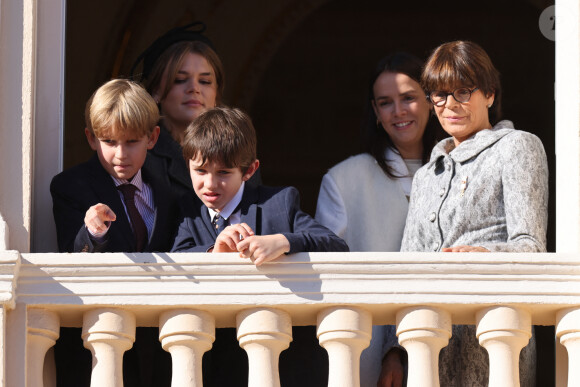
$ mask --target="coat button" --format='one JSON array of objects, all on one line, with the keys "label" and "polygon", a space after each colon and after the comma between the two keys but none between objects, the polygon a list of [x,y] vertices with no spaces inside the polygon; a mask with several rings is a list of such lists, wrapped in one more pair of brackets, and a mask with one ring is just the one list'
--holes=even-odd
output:
[{"label": "coat button", "polygon": [[439,247],[439,243],[435,242],[434,242],[432,246],[433,251],[437,251]]},{"label": "coat button", "polygon": [[444,196],[446,190],[444,189],[446,188],[441,188],[440,193],[439,192],[440,197]]},{"label": "coat button", "polygon": [[433,211],[429,216],[429,220],[432,222],[434,222],[436,219],[436,215]]}]

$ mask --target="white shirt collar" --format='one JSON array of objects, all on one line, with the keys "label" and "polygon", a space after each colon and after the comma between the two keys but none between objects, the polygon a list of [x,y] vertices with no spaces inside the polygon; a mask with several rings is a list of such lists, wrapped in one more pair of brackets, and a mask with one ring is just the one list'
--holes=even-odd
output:
[{"label": "white shirt collar", "polygon": [[[225,205],[220,214],[224,219],[228,219],[237,208],[242,199],[244,190],[245,182],[243,182],[235,195],[230,201],[230,202]],[[208,208],[210,219],[214,220],[213,219],[217,212],[215,210]]]}]

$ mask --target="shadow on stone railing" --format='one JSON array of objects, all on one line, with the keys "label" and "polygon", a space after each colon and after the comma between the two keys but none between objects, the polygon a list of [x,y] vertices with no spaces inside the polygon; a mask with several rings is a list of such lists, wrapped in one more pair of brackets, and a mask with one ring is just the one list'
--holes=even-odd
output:
[{"label": "shadow on stone railing", "polygon": [[[136,326],[159,326],[161,344],[172,354],[174,386],[200,386],[201,356],[210,348],[215,336],[215,327],[237,327],[239,344],[246,350],[250,364],[249,386],[278,386],[278,355],[291,343],[291,325],[317,325],[319,342],[329,354],[329,385],[359,386],[359,354],[368,345],[372,325],[396,324],[399,341],[409,352],[409,386],[438,385],[437,365],[439,349],[446,345],[451,333],[451,324],[477,324],[479,342],[490,352],[490,385],[518,385],[518,354],[529,338],[532,325],[556,325],[558,337],[568,350],[571,364],[580,361],[580,266],[576,257],[555,254],[478,254],[346,253],[317,253],[292,255],[258,268],[232,254],[21,254],[8,252],[0,254],[6,322],[4,329],[7,339],[6,350],[20,355],[6,357],[3,371],[9,386],[26,385],[21,381],[42,380],[42,367],[33,367],[57,338],[59,327],[83,327],[83,339],[98,360],[92,372],[96,385],[118,385],[123,352],[131,346]],[[569,372],[569,386],[580,383],[577,367]]]}]

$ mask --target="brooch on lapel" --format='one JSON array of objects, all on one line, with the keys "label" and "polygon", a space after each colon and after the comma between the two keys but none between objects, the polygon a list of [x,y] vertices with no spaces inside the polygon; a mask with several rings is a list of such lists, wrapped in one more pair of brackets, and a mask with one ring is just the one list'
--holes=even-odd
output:
[{"label": "brooch on lapel", "polygon": [[468,176],[464,176],[462,180],[461,179],[460,192],[460,196],[463,197],[466,189],[467,187]]}]

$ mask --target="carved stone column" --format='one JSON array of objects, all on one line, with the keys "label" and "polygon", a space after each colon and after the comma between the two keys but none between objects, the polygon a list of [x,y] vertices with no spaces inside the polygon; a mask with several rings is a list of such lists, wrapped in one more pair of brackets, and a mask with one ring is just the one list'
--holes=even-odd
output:
[{"label": "carved stone column", "polygon": [[280,387],[278,364],[280,353],[288,347],[292,337],[292,324],[289,314],[280,310],[269,308],[257,308],[242,311],[236,316],[237,326],[237,336],[241,347],[247,352],[249,364],[248,387]]},{"label": "carved stone column", "polygon": [[452,324],[450,314],[443,310],[430,307],[410,307],[397,312],[397,334],[399,342],[407,351],[409,362],[407,387],[416,387],[439,386],[438,359],[440,350],[448,344],[451,333]]},{"label": "carved stone column", "polygon": [[26,349],[27,353],[26,360],[27,384],[31,386],[43,386],[43,381],[45,357],[47,352],[56,342],[59,336],[60,326],[60,319],[57,313],[48,310],[37,308],[30,308],[27,313],[27,338]]},{"label": "carved stone column", "polygon": [[119,387],[123,386],[122,364],[124,352],[131,348],[135,340],[136,324],[135,316],[131,312],[113,308],[100,308],[84,313],[83,321],[82,337],[86,348],[90,349],[93,356],[93,366],[91,378],[91,387],[97,387],[102,386]]},{"label": "carved stone column", "polygon": [[522,348],[527,345],[531,336],[531,318],[530,313],[522,309],[506,306],[495,306],[478,311],[476,315],[477,323],[476,334],[480,343],[489,353],[489,386],[512,387],[520,386],[519,375],[519,356]]},{"label": "carved stone column", "polygon": [[561,344],[565,346],[568,354],[568,386],[580,386],[580,308],[570,308],[558,312],[556,316],[556,334],[559,339]]},{"label": "carved stone column", "polygon": [[321,346],[327,350],[329,358],[329,373],[328,386],[349,386],[356,387],[360,386],[360,357],[362,352],[370,343],[372,328],[372,317],[370,313],[360,308],[352,307],[332,307],[321,312],[317,319],[317,334]]},{"label": "carved stone column", "polygon": [[171,353],[172,361],[172,387],[202,387],[202,358],[204,353],[210,349],[215,339],[215,321],[212,315],[203,311],[184,309],[163,312],[159,319],[159,336],[163,349]]}]

